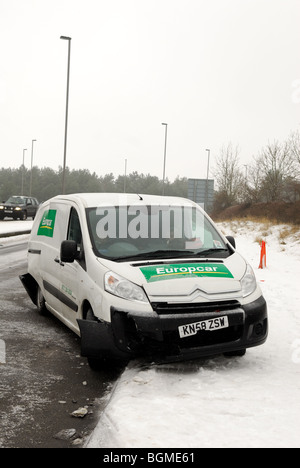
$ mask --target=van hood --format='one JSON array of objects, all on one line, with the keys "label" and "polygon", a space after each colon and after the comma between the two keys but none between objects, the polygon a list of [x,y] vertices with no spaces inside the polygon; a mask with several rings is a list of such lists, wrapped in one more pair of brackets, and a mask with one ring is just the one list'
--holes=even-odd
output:
[{"label": "van hood", "polygon": [[236,252],[226,259],[170,259],[161,261],[157,260],[141,262],[117,263],[101,259],[101,263],[105,264],[109,269],[117,273],[127,279],[143,287],[149,298],[150,302],[167,301],[186,302],[204,300],[230,299],[242,297],[241,285],[240,281],[246,270],[246,262],[241,255]]}]

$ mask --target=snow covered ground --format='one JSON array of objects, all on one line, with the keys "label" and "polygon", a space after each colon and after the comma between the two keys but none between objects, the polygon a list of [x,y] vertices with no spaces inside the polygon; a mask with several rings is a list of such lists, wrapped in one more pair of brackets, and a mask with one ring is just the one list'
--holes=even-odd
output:
[{"label": "snow covered ground", "polygon": [[[253,447],[300,447],[300,241],[300,235],[289,235],[287,226],[267,226],[249,222],[218,223],[225,235],[235,235],[238,251],[252,264],[268,305],[270,330],[267,342],[262,346],[250,349],[244,357],[228,359],[221,356],[182,363],[156,365],[135,361],[126,368],[111,393],[106,396],[107,404],[92,435],[86,443],[86,447],[119,448],[176,448]],[[267,252],[267,268],[259,270],[260,248],[257,239],[265,239]],[[8,222],[0,222],[0,235],[4,228]],[[23,228],[27,222],[11,222]],[[8,240],[0,237],[0,245]]]},{"label": "snow covered ground", "polygon": [[31,230],[33,224],[33,220],[20,221],[16,221],[8,219],[5,219],[0,221],[0,244],[3,244],[8,242],[9,241],[9,237],[5,237],[6,233],[8,236],[12,233],[21,233],[26,231],[26,232]]},{"label": "snow covered ground", "polygon": [[[293,236],[285,237],[286,226],[262,226],[250,222],[218,223],[225,234],[235,236],[238,250],[252,265],[268,304],[270,332],[267,342],[262,346],[250,349],[244,357],[228,359],[222,356],[183,363],[143,366],[143,362],[132,362],[125,370],[108,399],[108,403],[91,438],[87,443],[86,447],[127,448],[165,448],[266,447],[300,447],[300,239]],[[258,270],[260,255],[259,238],[266,241],[267,268]]]}]

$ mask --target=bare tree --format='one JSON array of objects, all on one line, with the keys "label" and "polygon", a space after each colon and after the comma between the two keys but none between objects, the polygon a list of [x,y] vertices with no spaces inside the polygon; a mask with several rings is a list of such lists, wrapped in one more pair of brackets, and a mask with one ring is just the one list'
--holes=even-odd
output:
[{"label": "bare tree", "polygon": [[256,203],[261,201],[262,179],[261,171],[259,165],[255,164],[254,164],[250,166],[249,167],[247,173],[246,194],[247,200],[244,200],[251,202]]},{"label": "bare tree", "polygon": [[281,200],[283,197],[285,182],[294,178],[295,174],[294,158],[290,150],[290,145],[286,142],[280,144],[277,140],[273,143],[269,144],[264,148],[262,150],[260,154],[255,160],[255,164],[259,169],[261,177],[261,182],[260,180],[261,187],[260,191],[265,201],[267,202]]},{"label": "bare tree", "polygon": [[220,200],[222,199],[223,208],[238,203],[242,200],[242,196],[245,180],[239,165],[239,151],[238,147],[233,147],[232,142],[221,148],[219,156],[216,161],[216,168],[214,172],[214,175],[216,179],[219,194],[221,194]]},{"label": "bare tree", "polygon": [[288,143],[292,158],[294,159],[295,167],[295,177],[299,178],[300,174],[300,132],[297,130],[290,134],[290,136],[288,140]]}]

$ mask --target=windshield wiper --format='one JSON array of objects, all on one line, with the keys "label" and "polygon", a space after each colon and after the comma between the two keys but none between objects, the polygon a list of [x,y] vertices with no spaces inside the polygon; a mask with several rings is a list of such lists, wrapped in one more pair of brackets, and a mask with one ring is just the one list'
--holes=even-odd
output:
[{"label": "windshield wiper", "polygon": [[117,261],[140,259],[157,258],[162,258],[162,257],[166,258],[171,257],[169,258],[176,257],[183,257],[192,255],[196,255],[194,251],[174,250],[155,250],[157,251],[152,251],[136,254],[126,256],[112,257],[111,256],[110,260]]},{"label": "windshield wiper", "polygon": [[226,248],[211,248],[209,249],[203,250],[196,253],[195,252],[195,256],[206,256],[208,254],[218,252],[222,252],[227,251],[228,253],[228,249]]},{"label": "windshield wiper", "polygon": [[229,250],[225,248],[212,248],[196,252],[189,250],[159,250],[140,253],[126,256],[110,257],[109,259],[113,261],[126,261],[140,259],[146,259],[175,258],[194,257],[205,256],[208,254],[218,252],[224,252]]}]

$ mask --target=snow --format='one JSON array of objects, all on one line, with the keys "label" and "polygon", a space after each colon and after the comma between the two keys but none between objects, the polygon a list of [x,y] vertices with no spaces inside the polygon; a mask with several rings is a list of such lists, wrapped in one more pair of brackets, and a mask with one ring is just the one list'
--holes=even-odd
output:
[{"label": "snow", "polygon": [[[21,239],[26,235],[21,233],[25,232],[29,232],[32,228],[33,222],[33,220],[20,221],[16,221],[8,219],[5,219],[0,221],[0,245],[3,244],[3,245],[11,241],[10,233],[19,233],[21,234],[17,236],[19,240],[23,240]],[[7,237],[4,236],[7,234]]]},{"label": "snow", "polygon": [[[137,361],[131,362],[124,371],[108,399],[107,404],[92,435],[86,444],[86,448],[214,448],[218,447],[267,448],[283,448],[300,447],[300,292],[299,284],[300,268],[300,232],[287,236],[287,226],[262,225],[245,221],[218,224],[224,233],[235,237],[238,251],[246,258],[253,267],[268,304],[270,335],[264,345],[247,350],[245,357],[229,359],[221,356],[182,363],[163,364],[159,365]],[[265,240],[267,267],[259,270],[260,250],[259,239]]]},{"label": "snow", "polygon": [[[261,224],[245,221],[218,224],[225,235],[234,235],[238,250],[252,265],[268,304],[270,335],[264,345],[248,350],[244,357],[228,359],[222,356],[185,362],[159,365],[136,360],[130,363],[123,372],[110,394],[106,396],[106,407],[85,447],[118,448],[211,448],[219,447],[280,448],[300,447],[300,291],[299,283],[300,271],[300,230],[293,234],[286,225]],[[260,252],[259,239],[266,240],[266,268],[259,269]],[[16,225],[23,228],[32,221],[18,222],[5,222],[0,222],[0,233],[7,233],[3,225],[10,224],[15,231]],[[0,245],[13,239],[0,238]]]}]

